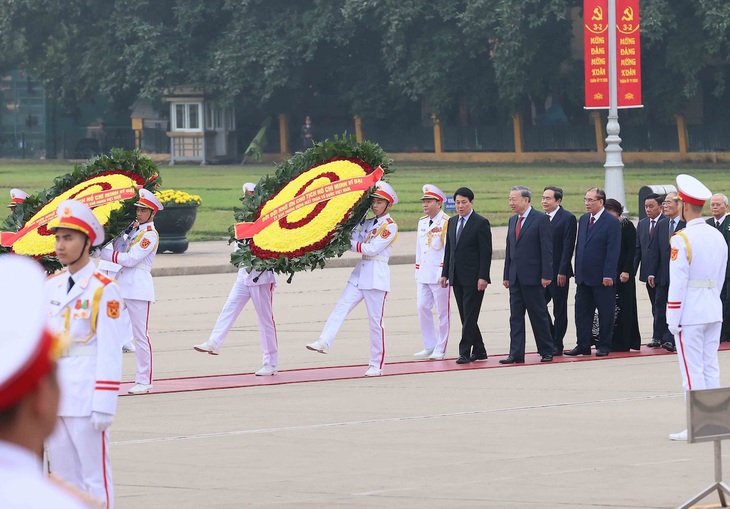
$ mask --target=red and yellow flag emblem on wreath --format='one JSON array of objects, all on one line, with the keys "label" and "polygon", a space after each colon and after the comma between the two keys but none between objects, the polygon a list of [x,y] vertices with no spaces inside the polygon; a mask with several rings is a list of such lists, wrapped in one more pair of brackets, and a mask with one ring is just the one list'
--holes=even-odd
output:
[{"label": "red and yellow flag emblem on wreath", "polygon": [[110,318],[115,319],[119,317],[120,313],[120,302],[116,300],[111,300],[107,302],[107,316]]},{"label": "red and yellow flag emblem on wreath", "polygon": [[140,244],[143,249],[145,249],[149,246],[151,242],[146,238],[144,238],[141,242],[141,244]]},{"label": "red and yellow flag emblem on wreath", "polygon": [[299,256],[307,252],[321,248],[329,242],[336,228],[348,220],[353,209],[383,175],[383,169],[379,167],[374,169],[365,162],[355,158],[335,158],[312,167],[297,176],[263,204],[254,222],[237,223],[234,227],[236,239],[251,239],[249,246],[253,254],[260,258],[271,258]]},{"label": "red and yellow flag emblem on wreath", "polygon": [[678,249],[676,248],[671,248],[671,252],[670,256],[672,261],[676,260],[678,256]]}]

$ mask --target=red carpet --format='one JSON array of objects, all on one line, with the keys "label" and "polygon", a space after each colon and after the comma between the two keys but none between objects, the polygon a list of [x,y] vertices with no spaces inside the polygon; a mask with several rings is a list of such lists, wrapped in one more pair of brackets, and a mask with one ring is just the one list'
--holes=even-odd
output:
[{"label": "red carpet", "polygon": [[[203,376],[154,380],[154,387],[150,394],[156,394],[236,388],[361,378],[367,369],[367,365],[357,365],[285,370],[279,371],[277,375],[258,377],[251,373]],[[507,354],[491,356],[487,361],[481,361],[463,365],[456,364],[454,358],[441,361],[411,361],[386,364],[384,368],[384,376],[419,374],[452,371],[499,368],[510,369],[530,365],[542,365],[547,366],[564,363],[595,361],[665,355],[676,355],[661,348],[648,348],[644,346],[640,351],[624,352],[612,352],[608,357],[598,358],[594,355],[573,357],[565,356],[555,357],[552,363],[541,363],[538,353],[527,353],[524,364],[503,365],[497,362]],[[120,396],[128,396],[127,391],[134,385],[133,381],[121,384]],[[721,343],[719,351],[730,350],[730,343]]]}]

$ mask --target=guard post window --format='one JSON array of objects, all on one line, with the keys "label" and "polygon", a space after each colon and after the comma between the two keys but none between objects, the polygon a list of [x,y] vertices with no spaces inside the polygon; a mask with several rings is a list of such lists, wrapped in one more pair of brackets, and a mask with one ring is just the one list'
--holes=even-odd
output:
[{"label": "guard post window", "polygon": [[176,103],[174,119],[175,124],[173,127],[174,130],[183,131],[201,131],[200,114],[200,103]]}]

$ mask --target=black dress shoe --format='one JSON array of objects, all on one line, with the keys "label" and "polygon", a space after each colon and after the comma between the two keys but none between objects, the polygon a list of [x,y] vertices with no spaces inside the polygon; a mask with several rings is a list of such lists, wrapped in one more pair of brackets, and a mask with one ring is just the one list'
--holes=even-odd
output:
[{"label": "black dress shoe", "polygon": [[578,347],[576,347],[571,350],[563,352],[565,353],[563,354],[570,356],[587,355],[591,355],[591,353],[590,349],[586,350],[584,350]]},{"label": "black dress shoe", "polygon": [[676,347],[673,343],[669,342],[666,342],[661,346],[665,349],[670,352],[676,352]]},{"label": "black dress shoe", "polygon": [[552,362],[553,360],[553,355],[543,355],[540,362],[546,363],[547,362]]},{"label": "black dress shoe", "polygon": [[471,362],[471,361],[470,357],[462,356],[461,356],[456,360],[456,364],[467,364]]},{"label": "black dress shoe", "polygon": [[653,340],[645,346],[653,348],[661,347],[662,345],[661,341],[657,340],[658,339],[653,339]]},{"label": "black dress shoe", "polygon": [[609,352],[606,350],[600,350],[600,349],[596,351],[596,357],[604,357],[609,355]]},{"label": "black dress shoe", "polygon": [[469,357],[471,362],[487,360],[488,358],[487,354],[485,353],[483,354],[473,354]]},{"label": "black dress shoe", "polygon": [[500,365],[501,364],[511,364],[524,363],[524,358],[518,358],[511,355],[510,355],[504,359],[499,360]]}]

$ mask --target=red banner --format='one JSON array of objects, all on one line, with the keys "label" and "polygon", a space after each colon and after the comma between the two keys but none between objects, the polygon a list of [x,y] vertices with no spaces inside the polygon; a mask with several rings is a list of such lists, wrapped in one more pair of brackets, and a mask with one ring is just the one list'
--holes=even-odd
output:
[{"label": "red banner", "polygon": [[584,0],[584,50],[585,72],[585,105],[586,109],[609,108],[608,45],[608,0]]},{"label": "red banner", "polygon": [[[608,25],[608,0],[584,0],[584,49],[585,71],[585,108],[590,109],[609,108]],[[616,0],[616,22],[617,108],[642,107],[640,41],[639,0]]]},{"label": "red banner", "polygon": [[[77,197],[75,200],[85,204],[93,209],[99,206],[114,202],[126,200],[135,196],[135,189],[131,187],[124,189],[112,189]],[[53,219],[57,216],[57,211],[54,210],[39,217],[35,217],[25,225],[22,229],[17,232],[0,232],[0,245],[7,247],[11,247],[18,240],[24,236],[29,232],[49,223]]]},{"label": "red banner", "polygon": [[616,0],[617,40],[617,84],[618,108],[642,107],[641,82],[641,60],[640,35],[639,0]]},{"label": "red banner", "polygon": [[340,180],[308,191],[264,214],[254,222],[238,223],[234,225],[236,239],[250,238],[271,224],[285,217],[299,209],[319,203],[347,193],[365,191],[374,185],[383,175],[383,169],[379,167],[368,175]]}]

